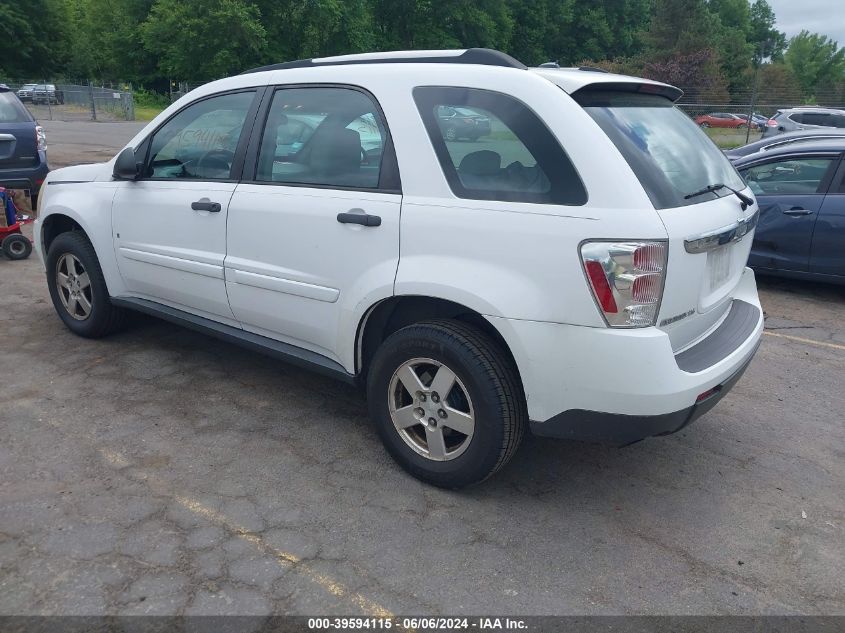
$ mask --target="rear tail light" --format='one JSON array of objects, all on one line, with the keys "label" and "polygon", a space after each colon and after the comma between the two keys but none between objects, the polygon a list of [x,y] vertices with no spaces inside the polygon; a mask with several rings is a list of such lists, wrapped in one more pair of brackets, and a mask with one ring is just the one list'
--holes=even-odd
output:
[{"label": "rear tail light", "polygon": [[667,260],[667,243],[660,241],[638,242],[611,242],[595,241],[582,244],[581,255],[587,279],[596,301],[609,327],[646,327],[655,325],[663,292]]},{"label": "rear tail light", "polygon": [[44,130],[41,126],[36,126],[35,130],[36,134],[37,148],[39,151],[43,151],[47,149],[46,134]]},{"label": "rear tail light", "polygon": [[774,119],[769,119],[766,124],[769,127],[777,127],[778,124],[776,120]]}]

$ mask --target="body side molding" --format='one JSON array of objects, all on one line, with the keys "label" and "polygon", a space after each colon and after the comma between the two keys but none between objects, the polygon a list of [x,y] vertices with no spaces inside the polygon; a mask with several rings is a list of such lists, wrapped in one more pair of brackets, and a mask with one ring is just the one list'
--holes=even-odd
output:
[{"label": "body side molding", "polygon": [[112,297],[111,300],[114,305],[148,314],[185,327],[284,361],[351,384],[356,384],[356,376],[348,373],[340,364],[317,353],[201,317],[164,305],[144,299],[124,297],[120,298]]}]

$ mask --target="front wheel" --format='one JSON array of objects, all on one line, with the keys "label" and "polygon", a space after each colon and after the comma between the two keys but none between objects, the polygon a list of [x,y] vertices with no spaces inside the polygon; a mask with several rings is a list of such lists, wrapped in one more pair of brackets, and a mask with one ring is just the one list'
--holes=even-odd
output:
[{"label": "front wheel", "polygon": [[368,373],[367,391],[370,414],[388,451],[399,464],[416,478],[441,487],[458,488],[481,482],[499,470],[515,453],[523,436],[527,415],[522,389],[511,361],[500,347],[478,330],[458,321],[440,320],[417,323],[399,330],[385,340],[375,354]]},{"label": "front wheel", "polygon": [[709,123],[705,121],[700,124],[700,127],[706,129],[711,127]]},{"label": "front wheel", "polygon": [[112,305],[104,278],[94,248],[85,235],[79,232],[68,232],[58,235],[50,246],[46,262],[48,286],[54,307],[65,325],[76,334],[88,338],[100,338],[122,327],[125,319],[125,311]]}]

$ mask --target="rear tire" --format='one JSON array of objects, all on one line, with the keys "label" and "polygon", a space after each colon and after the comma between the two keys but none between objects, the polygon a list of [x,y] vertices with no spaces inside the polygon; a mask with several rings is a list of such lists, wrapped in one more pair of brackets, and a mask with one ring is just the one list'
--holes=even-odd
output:
[{"label": "rear tire", "polygon": [[367,391],[370,415],[387,450],[396,461],[414,477],[440,487],[459,488],[478,483],[493,475],[514,455],[522,439],[527,422],[527,412],[521,385],[514,366],[504,351],[480,331],[461,322],[452,320],[425,321],[400,329],[385,340],[376,352],[368,372]]},{"label": "rear tire", "polygon": [[711,127],[709,123],[705,122],[700,123],[700,127],[706,129]]},{"label": "rear tire", "polygon": [[127,311],[112,305],[106,284],[93,246],[84,234],[75,231],[59,234],[50,246],[46,261],[48,288],[56,311],[66,326],[75,334],[88,338],[101,338],[123,327]]},{"label": "rear tire", "polygon": [[4,255],[11,260],[22,260],[28,258],[32,251],[32,244],[28,238],[21,234],[10,234],[2,242],[2,250]]}]

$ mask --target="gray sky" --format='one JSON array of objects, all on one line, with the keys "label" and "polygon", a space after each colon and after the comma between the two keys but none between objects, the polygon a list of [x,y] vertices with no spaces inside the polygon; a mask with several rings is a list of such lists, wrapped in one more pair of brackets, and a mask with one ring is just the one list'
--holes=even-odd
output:
[{"label": "gray sky", "polygon": [[796,35],[803,29],[825,35],[837,41],[840,47],[845,46],[845,0],[767,0],[775,13],[777,20],[776,29],[785,32],[788,38]]}]

